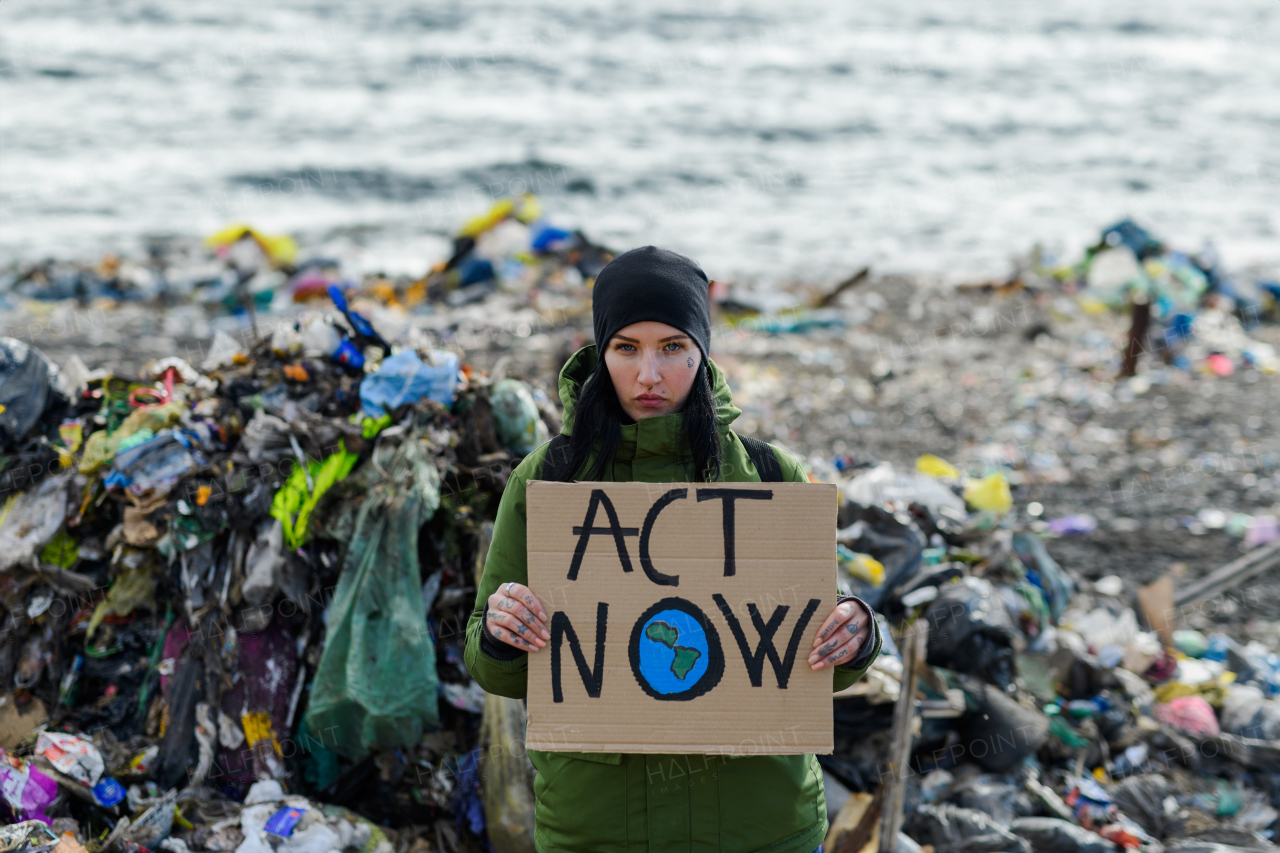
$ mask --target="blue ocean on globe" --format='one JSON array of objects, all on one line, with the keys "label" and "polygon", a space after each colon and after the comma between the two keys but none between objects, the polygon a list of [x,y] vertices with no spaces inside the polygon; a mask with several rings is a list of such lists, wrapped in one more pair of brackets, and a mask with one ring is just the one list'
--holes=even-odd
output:
[{"label": "blue ocean on globe", "polygon": [[654,690],[665,695],[685,692],[694,687],[707,671],[709,656],[708,645],[704,629],[694,617],[680,610],[671,609],[658,612],[644,624],[639,642],[640,672]]}]

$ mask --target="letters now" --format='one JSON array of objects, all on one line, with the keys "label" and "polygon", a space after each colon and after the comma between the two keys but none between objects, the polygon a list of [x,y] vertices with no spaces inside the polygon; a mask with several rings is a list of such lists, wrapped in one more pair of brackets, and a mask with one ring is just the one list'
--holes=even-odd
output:
[{"label": "letters now", "polygon": [[[748,603],[747,608],[752,623],[760,638],[754,652],[740,622],[722,595],[714,594],[712,598],[733,636],[753,687],[762,687],[765,660],[770,663],[779,689],[787,689],[801,639],[821,601],[813,598],[808,601],[791,632],[784,654],[780,655],[773,640],[791,608],[780,604],[766,623],[755,603]],[[562,644],[566,641],[587,694],[590,698],[599,698],[603,689],[605,645],[607,635],[609,604],[600,601],[597,605],[593,665],[589,665],[580,639],[567,614],[559,610],[551,616],[551,675],[553,702],[564,702],[562,683]],[[724,669],[724,660],[715,629],[704,612],[693,603],[683,599],[666,599],[653,607],[679,606],[701,623],[708,637],[709,671],[715,673],[704,689],[684,695],[654,696],[661,699],[688,700],[704,694],[714,687]],[[632,637],[638,637],[641,628],[650,616],[648,612],[639,617],[631,633]]]}]

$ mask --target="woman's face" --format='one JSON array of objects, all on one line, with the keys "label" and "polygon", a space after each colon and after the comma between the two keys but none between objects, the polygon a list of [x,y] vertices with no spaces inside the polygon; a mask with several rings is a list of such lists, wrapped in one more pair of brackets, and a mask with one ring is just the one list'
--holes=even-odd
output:
[{"label": "woman's face", "polygon": [[702,357],[700,349],[687,334],[671,326],[654,321],[645,321],[624,327],[612,337],[605,348],[604,359],[622,408],[633,420],[681,412],[690,393]]}]

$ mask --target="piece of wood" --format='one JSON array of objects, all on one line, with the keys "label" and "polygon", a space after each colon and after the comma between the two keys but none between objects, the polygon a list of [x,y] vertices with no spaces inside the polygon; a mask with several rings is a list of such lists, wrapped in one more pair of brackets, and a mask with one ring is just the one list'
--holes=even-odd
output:
[{"label": "piece of wood", "polygon": [[870,266],[862,268],[852,276],[838,284],[830,291],[814,302],[813,307],[818,308],[824,308],[832,306],[843,293],[858,285],[868,278],[870,273]]},{"label": "piece of wood", "polygon": [[925,620],[918,620],[908,627],[901,645],[904,665],[900,694],[894,710],[890,751],[887,764],[888,773],[883,782],[884,796],[880,826],[879,853],[892,853],[903,820],[905,783],[908,772],[915,710],[915,697],[918,674],[923,665],[927,636],[927,624]]},{"label": "piece of wood", "polygon": [[1267,545],[1254,549],[1240,558],[1221,567],[1202,579],[1177,590],[1174,596],[1174,604],[1178,607],[1194,604],[1227,590],[1269,569],[1280,562],[1280,539]]},{"label": "piece of wood", "polygon": [[1145,349],[1145,343],[1150,323],[1151,306],[1149,301],[1135,301],[1132,305],[1132,322],[1123,356],[1122,367],[1118,378],[1132,377],[1136,375],[1138,355]]},{"label": "piece of wood", "polygon": [[863,793],[855,793],[840,811],[828,834],[824,848],[834,853],[858,853],[878,838],[879,821],[882,808],[884,787],[880,785],[874,795]]},{"label": "piece of wood", "polygon": [[1173,579],[1171,575],[1165,574],[1155,582],[1139,588],[1137,594],[1140,607],[1148,625],[1157,632],[1165,646],[1169,647],[1173,645],[1173,632],[1176,626]]}]

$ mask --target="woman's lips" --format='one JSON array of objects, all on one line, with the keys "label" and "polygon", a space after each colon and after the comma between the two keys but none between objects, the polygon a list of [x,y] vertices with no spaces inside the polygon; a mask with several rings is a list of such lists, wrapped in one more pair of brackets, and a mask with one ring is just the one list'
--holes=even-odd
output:
[{"label": "woman's lips", "polygon": [[665,398],[658,395],[648,394],[636,396],[635,401],[640,405],[647,408],[658,408],[665,404]]}]

